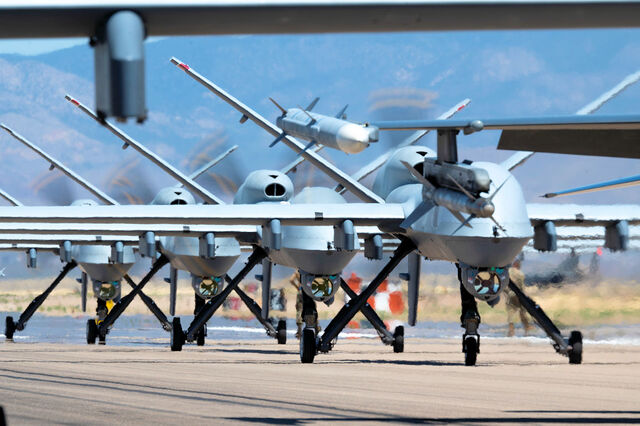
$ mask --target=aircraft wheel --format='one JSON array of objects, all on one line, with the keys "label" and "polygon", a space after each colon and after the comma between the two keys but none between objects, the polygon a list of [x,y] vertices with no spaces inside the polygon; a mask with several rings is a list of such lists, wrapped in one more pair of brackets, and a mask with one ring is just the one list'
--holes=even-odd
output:
[{"label": "aircraft wheel", "polygon": [[172,321],[172,329],[170,335],[170,343],[171,351],[181,351],[184,343],[184,333],[181,326],[180,317],[174,317]]},{"label": "aircraft wheel", "polygon": [[87,344],[95,344],[98,334],[98,329],[96,324],[95,319],[91,319],[87,320],[86,330],[86,334]]},{"label": "aircraft wheel", "polygon": [[568,343],[572,348],[568,354],[570,364],[581,364],[582,360],[582,335],[580,331],[572,331],[569,339]]},{"label": "aircraft wheel", "polygon": [[5,334],[6,340],[12,341],[13,339],[14,333],[16,329],[15,323],[12,316],[8,316],[6,317],[5,326]]},{"label": "aircraft wheel", "polygon": [[302,336],[300,340],[300,355],[302,363],[313,363],[316,352],[316,338],[315,329],[306,327],[303,331]]},{"label": "aircraft wheel", "polygon": [[476,338],[470,336],[465,339],[464,343],[465,353],[465,366],[473,366],[476,364],[478,349],[478,343]]},{"label": "aircraft wheel", "polygon": [[98,344],[101,345],[105,345],[106,343],[106,336],[107,332],[106,329],[104,333],[101,331],[102,327],[97,327],[98,335]]},{"label": "aircraft wheel", "polygon": [[278,324],[277,325],[277,343],[282,345],[286,344],[286,338],[287,340],[286,331],[286,320],[279,320]]},{"label": "aircraft wheel", "polygon": [[196,336],[196,342],[197,346],[204,346],[205,344],[205,338],[206,334],[205,329],[206,326],[203,326],[199,331]]},{"label": "aircraft wheel", "polygon": [[394,353],[400,353],[404,352],[404,327],[402,326],[397,326],[394,331],[393,337],[394,335],[393,347]]}]

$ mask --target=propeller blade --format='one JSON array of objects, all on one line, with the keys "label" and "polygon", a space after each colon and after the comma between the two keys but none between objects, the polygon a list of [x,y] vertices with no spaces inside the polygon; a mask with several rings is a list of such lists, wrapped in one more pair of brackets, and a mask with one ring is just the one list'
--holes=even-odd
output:
[{"label": "propeller blade", "polygon": [[175,312],[177,296],[178,270],[173,267],[170,267],[170,275],[169,279],[170,289],[170,315],[175,317]]}]

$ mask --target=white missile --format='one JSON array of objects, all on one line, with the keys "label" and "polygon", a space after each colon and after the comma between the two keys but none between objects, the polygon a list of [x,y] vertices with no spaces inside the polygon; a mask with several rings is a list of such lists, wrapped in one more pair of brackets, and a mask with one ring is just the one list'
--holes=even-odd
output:
[{"label": "white missile", "polygon": [[282,115],[277,118],[276,124],[284,132],[270,145],[272,146],[286,135],[290,135],[310,142],[305,149],[318,144],[337,149],[349,154],[359,153],[372,143],[378,141],[378,128],[367,124],[359,124],[348,121],[343,118],[346,106],[334,117],[311,112],[318,99],[317,97],[306,109],[299,107],[285,110],[278,103],[271,99],[274,104],[282,111]]}]

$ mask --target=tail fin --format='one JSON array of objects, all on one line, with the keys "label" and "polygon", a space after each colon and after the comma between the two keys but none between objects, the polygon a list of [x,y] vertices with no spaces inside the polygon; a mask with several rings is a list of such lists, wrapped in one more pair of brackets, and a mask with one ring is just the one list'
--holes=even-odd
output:
[{"label": "tail fin", "polygon": [[319,97],[315,97],[317,98],[313,99],[311,103],[305,109],[305,111],[312,111],[312,110],[316,105],[318,102],[320,98]]},{"label": "tail fin", "polygon": [[345,115],[345,113],[349,105],[347,103],[335,116],[335,118],[342,119],[346,118]]}]

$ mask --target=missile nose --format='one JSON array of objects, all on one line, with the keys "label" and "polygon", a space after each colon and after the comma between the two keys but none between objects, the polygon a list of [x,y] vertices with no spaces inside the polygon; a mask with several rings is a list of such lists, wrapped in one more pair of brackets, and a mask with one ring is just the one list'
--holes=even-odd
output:
[{"label": "missile nose", "polygon": [[359,125],[351,123],[349,123],[340,127],[336,135],[336,140],[341,150],[342,150],[348,153],[358,153],[360,152],[369,145],[370,137],[369,130]]},{"label": "missile nose", "polygon": [[492,216],[495,211],[495,207],[492,202],[486,201],[481,207],[481,212],[483,217],[488,217]]}]

